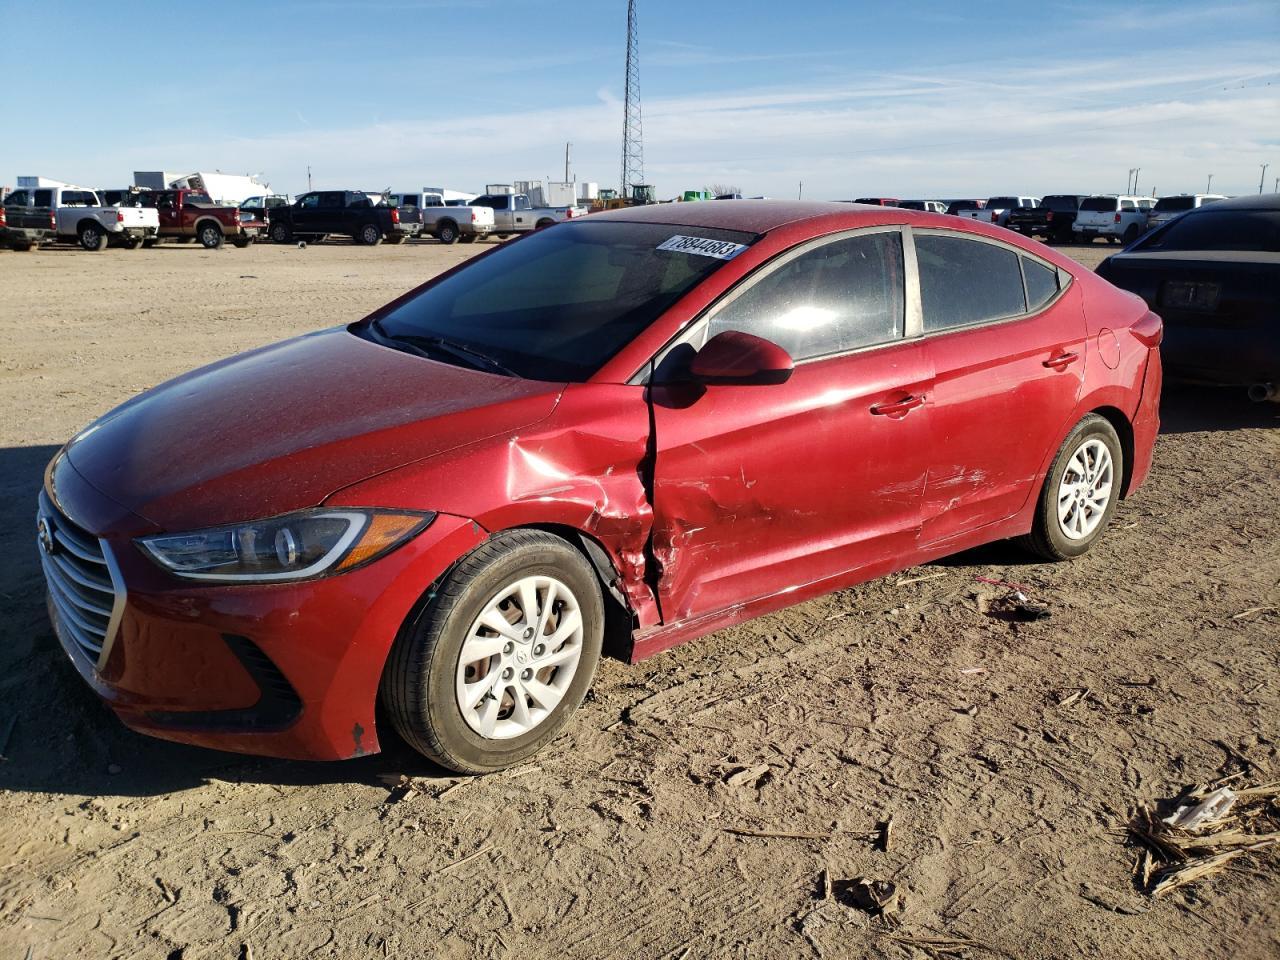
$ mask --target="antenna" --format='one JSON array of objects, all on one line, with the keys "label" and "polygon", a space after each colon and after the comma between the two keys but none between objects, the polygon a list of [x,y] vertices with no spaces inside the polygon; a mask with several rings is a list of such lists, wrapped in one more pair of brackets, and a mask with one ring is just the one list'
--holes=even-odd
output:
[{"label": "antenna", "polygon": [[630,197],[630,185],[644,182],[641,109],[638,75],[638,52],[636,0],[628,0],[627,11],[627,42],[625,66],[624,113],[620,195],[624,198]]}]

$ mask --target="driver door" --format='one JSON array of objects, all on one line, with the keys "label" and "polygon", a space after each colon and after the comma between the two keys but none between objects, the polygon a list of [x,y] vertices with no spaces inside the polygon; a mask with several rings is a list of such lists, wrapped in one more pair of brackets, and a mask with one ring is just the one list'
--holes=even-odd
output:
[{"label": "driver door", "polygon": [[[659,595],[664,623],[682,622],[816,582],[896,565],[916,548],[927,468],[930,367],[920,341],[905,339],[907,317],[919,311],[906,303],[902,236],[898,228],[874,228],[818,239],[771,263],[731,294],[664,355],[650,388],[655,452],[653,554],[659,565]],[[781,384],[696,386],[678,374],[664,375],[680,351],[691,355],[712,337],[729,329],[753,334],[784,347],[796,363],[790,378]]]}]

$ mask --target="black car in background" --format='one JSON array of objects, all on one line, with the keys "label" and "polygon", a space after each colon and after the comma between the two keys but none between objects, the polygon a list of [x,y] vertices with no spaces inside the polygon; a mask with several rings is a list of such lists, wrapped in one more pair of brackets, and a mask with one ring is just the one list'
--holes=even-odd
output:
[{"label": "black car in background", "polygon": [[1280,399],[1280,194],[1223,199],[1184,213],[1103,262],[1096,273],[1117,286],[1141,296],[1164,320],[1163,363],[1169,376],[1216,385],[1245,386],[1255,400]]},{"label": "black car in background", "polygon": [[1041,235],[1051,240],[1062,242],[1072,240],[1072,229],[1082,201],[1089,195],[1078,194],[1074,195],[1052,195],[1044,197],[1038,206],[1031,208],[1017,208],[1010,211],[1006,227],[1029,236]]},{"label": "black car in background", "polygon": [[986,199],[952,199],[947,201],[946,215],[959,215],[961,211],[968,210],[984,209],[986,204]]},{"label": "black car in background", "polygon": [[400,243],[422,231],[422,216],[418,211],[402,211],[377,201],[364,191],[314,191],[298,196],[291,205],[270,208],[270,238],[277,243],[305,240],[317,241],[329,235],[343,235],[353,238],[357,244],[376,245],[384,239],[391,243]]}]

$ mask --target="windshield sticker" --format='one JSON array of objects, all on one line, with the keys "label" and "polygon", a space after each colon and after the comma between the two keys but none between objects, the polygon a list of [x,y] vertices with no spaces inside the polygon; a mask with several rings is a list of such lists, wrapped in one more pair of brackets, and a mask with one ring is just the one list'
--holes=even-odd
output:
[{"label": "windshield sticker", "polygon": [[748,245],[703,238],[677,235],[670,237],[655,249],[704,256],[722,260],[731,260],[746,249]]}]

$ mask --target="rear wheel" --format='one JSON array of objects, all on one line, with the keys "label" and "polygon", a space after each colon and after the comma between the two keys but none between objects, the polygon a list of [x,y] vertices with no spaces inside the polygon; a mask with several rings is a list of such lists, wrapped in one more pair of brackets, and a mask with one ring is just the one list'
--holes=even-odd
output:
[{"label": "rear wheel", "polygon": [[131,236],[126,235],[123,241],[123,246],[127,249],[132,250],[140,248],[143,243],[143,239],[139,237]]},{"label": "rear wheel", "polygon": [[232,241],[234,246],[239,249],[244,249],[251,245],[253,241],[252,237],[244,236],[237,236]]},{"label": "rear wheel", "polygon": [[465,557],[436,586],[427,607],[396,641],[382,679],[381,694],[398,731],[410,745],[441,765],[467,774],[501,770],[529,758],[559,733],[589,689],[600,654],[604,620],[603,600],[594,570],[581,554],[561,538],[542,531],[522,530],[499,534]]},{"label": "rear wheel", "polygon": [[363,226],[359,230],[356,238],[358,243],[371,246],[376,246],[382,242],[382,234],[378,227],[374,224],[370,223]]},{"label": "rear wheel", "polygon": [[79,243],[85,251],[98,252],[106,248],[108,239],[105,231],[97,223],[89,222],[80,226],[78,233]]},{"label": "rear wheel", "polygon": [[222,231],[219,227],[212,223],[205,223],[198,228],[197,237],[202,246],[207,249],[218,249],[222,247],[225,239]]},{"label": "rear wheel", "polygon": [[1034,554],[1051,561],[1070,559],[1084,554],[1102,534],[1114,513],[1123,477],[1123,451],[1116,431],[1109,421],[1097,414],[1089,414],[1080,421],[1060,448],[1042,488],[1031,533],[1020,542]]},{"label": "rear wheel", "polygon": [[475,243],[478,239],[475,234],[460,235],[460,241],[463,243]]},{"label": "rear wheel", "polygon": [[556,221],[548,218],[545,218],[537,222],[536,227],[538,229],[542,229],[554,225]]},{"label": "rear wheel", "polygon": [[158,238],[151,238],[147,239],[143,239],[142,246],[149,249],[155,247],[159,242]]},{"label": "rear wheel", "polygon": [[278,243],[287,243],[290,239],[290,232],[287,226],[282,223],[276,223],[270,229],[270,237],[273,242]]},{"label": "rear wheel", "polygon": [[437,236],[440,241],[445,244],[454,244],[458,239],[459,233],[457,226],[450,222],[445,222],[439,225],[437,232]]}]

